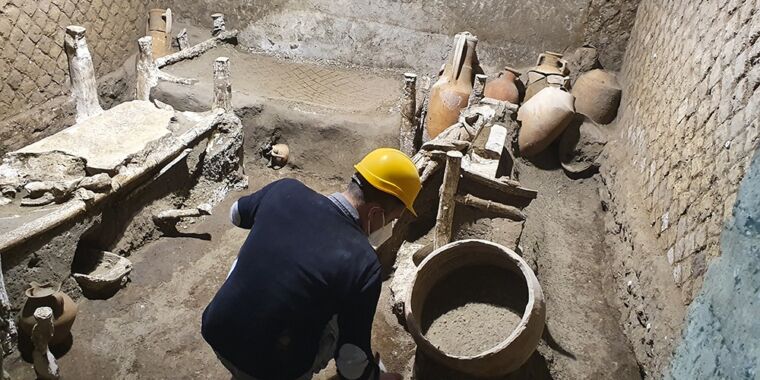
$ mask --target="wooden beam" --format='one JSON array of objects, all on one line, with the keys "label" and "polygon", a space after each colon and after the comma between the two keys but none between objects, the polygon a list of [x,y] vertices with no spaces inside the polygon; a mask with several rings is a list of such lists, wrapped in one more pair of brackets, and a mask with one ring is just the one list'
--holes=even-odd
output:
[{"label": "wooden beam", "polygon": [[461,204],[479,209],[483,211],[491,213],[497,216],[513,220],[514,221],[522,221],[526,219],[524,213],[518,208],[511,206],[502,204],[498,202],[482,199],[469,194],[465,195],[457,195],[455,198],[456,202]]},{"label": "wooden beam", "polygon": [[489,178],[474,172],[464,169],[462,173],[463,180],[509,195],[532,200],[537,197],[538,191],[523,187],[519,182],[507,179],[499,179]]},{"label": "wooden beam", "polygon": [[452,228],[455,205],[454,199],[458,186],[461,168],[462,153],[457,151],[448,151],[446,157],[446,164],[444,173],[443,182],[440,189],[439,204],[434,233],[434,248],[436,249],[450,242],[452,233]]}]

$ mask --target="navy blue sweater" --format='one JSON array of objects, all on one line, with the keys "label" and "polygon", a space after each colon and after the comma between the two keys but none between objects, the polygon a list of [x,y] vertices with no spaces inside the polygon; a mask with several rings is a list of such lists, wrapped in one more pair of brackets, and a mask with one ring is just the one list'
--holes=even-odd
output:
[{"label": "navy blue sweater", "polygon": [[338,349],[347,343],[359,347],[370,361],[360,379],[377,377],[378,370],[373,358],[370,341],[372,322],[381,288],[381,268],[377,256],[357,221],[325,196],[315,192],[296,180],[284,179],[273,183],[250,195],[239,199],[240,227],[251,229],[240,251],[236,266],[203,313],[202,336],[217,353],[248,374],[260,379],[293,379],[309,371],[314,361],[323,329],[333,315],[338,315],[339,334]]}]

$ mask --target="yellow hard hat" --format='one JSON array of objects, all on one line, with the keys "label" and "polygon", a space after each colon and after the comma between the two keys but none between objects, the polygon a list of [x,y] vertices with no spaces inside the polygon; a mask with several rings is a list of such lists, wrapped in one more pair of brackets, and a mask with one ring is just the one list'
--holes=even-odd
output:
[{"label": "yellow hard hat", "polygon": [[414,216],[418,216],[413,208],[414,202],[421,188],[421,181],[416,168],[411,159],[405,154],[397,149],[389,148],[378,148],[368,154],[358,163],[354,167],[373,187],[388,194],[392,195],[399,199]]}]

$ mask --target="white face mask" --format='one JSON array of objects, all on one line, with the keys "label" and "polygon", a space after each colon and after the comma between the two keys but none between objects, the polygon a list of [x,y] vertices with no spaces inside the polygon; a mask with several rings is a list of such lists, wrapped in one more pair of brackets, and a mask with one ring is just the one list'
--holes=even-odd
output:
[{"label": "white face mask", "polygon": [[393,230],[394,222],[386,224],[385,223],[384,213],[383,215],[383,227],[371,233],[368,237],[368,239],[374,250],[376,250],[385,242],[392,236]]},{"label": "white face mask", "polygon": [[396,222],[389,223],[383,227],[372,233],[368,237],[368,239],[373,248],[376,250],[392,236],[393,232],[393,227],[395,223]]}]

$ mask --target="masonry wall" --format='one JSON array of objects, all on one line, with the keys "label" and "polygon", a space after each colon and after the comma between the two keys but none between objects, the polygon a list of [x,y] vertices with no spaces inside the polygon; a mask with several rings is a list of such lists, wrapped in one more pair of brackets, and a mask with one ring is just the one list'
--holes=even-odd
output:
[{"label": "masonry wall", "polygon": [[[101,77],[120,69],[127,57],[136,51],[136,39],[145,32],[146,2],[141,0],[97,0],[87,1],[65,0],[1,0],[0,8],[0,153],[15,149],[54,133],[73,122],[73,109],[68,99],[68,70],[66,54],[63,50],[64,30],[66,26],[76,24],[87,28],[86,38],[92,54],[97,75]],[[111,88],[102,88],[101,95],[108,97],[116,97]],[[106,107],[109,99],[103,99]]]},{"label": "masonry wall", "polygon": [[619,120],[623,139],[633,153],[632,163],[636,170],[635,180],[644,196],[654,230],[667,248],[661,255],[672,267],[673,282],[696,293],[709,262],[720,254],[719,237],[725,221],[731,216],[739,183],[747,170],[752,154],[758,145],[758,117],[760,113],[760,42],[760,4],[753,0],[683,0],[669,1],[645,0],[641,4],[621,72],[625,90]]},{"label": "masonry wall", "polygon": [[720,244],[723,228],[732,219],[739,185],[758,146],[760,106],[760,2],[753,0],[643,0],[639,6],[619,77],[624,92],[613,137],[605,151],[608,158],[601,169],[602,179],[606,185],[614,221],[608,232],[619,235],[625,249],[616,251],[608,260],[617,287],[616,292],[622,316],[621,321],[644,372],[657,378],[668,372],[671,355],[681,341],[682,327],[690,322],[686,310],[703,288],[705,273],[712,263],[724,254]]}]

